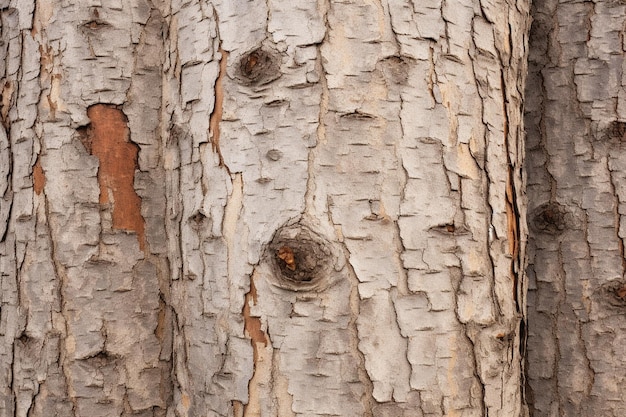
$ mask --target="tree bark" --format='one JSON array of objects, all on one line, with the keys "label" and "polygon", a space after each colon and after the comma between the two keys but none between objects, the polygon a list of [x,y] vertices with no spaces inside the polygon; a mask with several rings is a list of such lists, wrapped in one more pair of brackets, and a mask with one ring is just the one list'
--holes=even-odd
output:
[{"label": "tree bark", "polygon": [[2,303],[0,322],[0,416],[521,416],[525,414],[522,375],[526,298],[522,98],[526,69],[529,2],[481,1],[228,1],[196,2],[129,0],[109,3],[1,1],[3,53],[0,146],[0,252]]},{"label": "tree bark", "polygon": [[626,11],[623,3],[611,1],[584,2],[533,1],[533,26],[530,47],[530,70],[525,102],[526,113],[528,159],[527,163],[530,230],[529,249],[529,295],[528,380],[532,416],[626,416],[626,406],[623,396],[626,370],[623,331],[626,327],[623,311],[626,305],[625,256],[624,252],[626,184],[626,158],[623,154],[626,128],[626,95],[624,76],[624,22]]}]

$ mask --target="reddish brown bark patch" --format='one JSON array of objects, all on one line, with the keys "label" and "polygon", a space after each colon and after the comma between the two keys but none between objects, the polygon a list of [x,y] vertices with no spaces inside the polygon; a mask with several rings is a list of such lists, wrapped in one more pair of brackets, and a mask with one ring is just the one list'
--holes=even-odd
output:
[{"label": "reddish brown bark patch", "polygon": [[255,305],[257,304],[257,292],[252,277],[250,280],[250,290],[245,296],[245,300],[242,313],[244,318],[244,327],[246,332],[250,338],[254,354],[254,363],[256,364],[258,357],[258,344],[262,344],[266,347],[268,342],[266,335],[261,328],[261,323],[260,318],[251,316],[251,303]]},{"label": "reddish brown bark patch", "polygon": [[600,286],[598,291],[600,296],[599,300],[605,305],[609,305],[613,307],[618,307],[622,312],[626,304],[626,282],[619,280],[612,280],[605,283]]},{"label": "reddish brown bark patch", "polygon": [[40,195],[45,185],[46,180],[44,172],[41,166],[41,164],[39,157],[33,167],[33,187],[36,194]]},{"label": "reddish brown bark patch", "polygon": [[215,84],[215,98],[214,109],[210,117],[209,123],[211,135],[211,139],[213,151],[217,153],[219,158],[220,166],[224,166],[223,158],[221,154],[219,140],[220,142],[220,127],[219,125],[221,121],[223,113],[223,103],[224,95],[223,80],[225,76],[227,67],[228,52],[224,50],[220,47],[219,52],[221,53],[220,68],[219,74]]},{"label": "reddish brown bark patch", "polygon": [[89,144],[88,150],[99,159],[98,179],[100,190],[100,196],[99,200],[101,204],[112,203],[112,221],[114,229],[136,232],[141,250],[145,250],[145,224],[141,212],[141,199],[136,193],[134,187],[134,178],[138,157],[138,146],[130,141],[130,133],[127,123],[127,119],[122,111],[110,105],[98,104],[89,107],[87,113],[92,125],[87,131],[87,137],[83,142]]}]

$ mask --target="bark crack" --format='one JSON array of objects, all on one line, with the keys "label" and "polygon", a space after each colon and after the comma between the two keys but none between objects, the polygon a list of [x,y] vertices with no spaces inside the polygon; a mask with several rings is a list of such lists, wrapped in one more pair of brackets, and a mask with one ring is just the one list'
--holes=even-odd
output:
[{"label": "bark crack", "polygon": [[[359,348],[359,338],[357,322],[359,316],[360,306],[360,299],[358,290],[359,280],[355,271],[350,262],[351,252],[345,243],[342,238],[339,243],[342,249],[346,262],[347,274],[351,284],[351,288],[349,296],[350,316],[348,327],[350,334],[350,346],[353,353],[358,359],[359,363],[358,370],[359,381],[364,385],[365,391],[363,402],[365,410],[363,417],[374,417],[372,413],[373,407],[376,403],[373,394],[374,390],[374,386],[367,372],[365,362],[366,359],[364,354]],[[327,197],[327,210],[330,223],[335,225],[329,205],[329,201],[330,197]]]},{"label": "bark crack", "polygon": [[[68,394],[68,399],[72,405],[72,415],[76,417],[76,413],[78,409],[78,398],[73,394],[71,372],[69,368],[69,361],[67,349],[67,339],[70,335],[68,322],[69,312],[64,298],[67,279],[63,266],[56,256],[56,241],[53,239],[52,232],[48,226],[46,230],[49,245],[50,255],[56,278],[59,283],[58,288],[58,295],[60,310],[62,318],[62,324],[64,327],[63,342],[59,343],[59,354],[58,361]],[[47,198],[44,191],[44,207],[46,219],[50,219],[50,210]]]},{"label": "bark crack", "polygon": [[[272,348],[272,354],[271,358],[273,366],[271,368],[271,379],[275,401],[277,409],[277,415],[281,417],[295,417],[296,415],[293,411],[293,396],[289,391],[288,381],[280,371],[280,366],[279,355],[280,349]],[[268,338],[269,334],[269,328],[268,331]]]},{"label": "bark crack", "polygon": [[351,340],[351,349],[358,359],[359,364],[358,369],[359,378],[365,389],[363,404],[365,411],[362,417],[374,417],[372,411],[376,401],[373,396],[374,386],[366,370],[365,357],[364,353],[359,348],[359,337],[358,333],[357,320],[359,316],[360,306],[360,299],[358,291],[358,285],[359,281],[355,271],[349,261],[350,257],[350,252],[346,245],[342,242],[341,244],[348,262],[346,262],[347,272],[351,282],[350,303],[351,315],[348,326],[350,330]]},{"label": "bark crack", "polygon": [[611,168],[610,157],[607,157],[607,162],[606,166],[609,177],[609,184],[611,189],[611,193],[614,197],[615,234],[618,241],[618,246],[620,254],[621,260],[622,271],[621,276],[624,277],[626,276],[626,255],[625,251],[624,238],[620,236],[621,226],[621,215],[619,211],[619,207],[620,203],[619,197],[615,183],[614,172]]},{"label": "bark crack", "polygon": [[[492,180],[487,161],[487,157],[489,154],[489,123],[486,119],[485,108],[485,100],[487,99],[481,89],[477,86],[477,93],[480,98],[480,108],[481,120],[484,126],[484,151],[482,157],[482,161],[478,160],[474,154],[470,152],[473,158],[479,167],[483,168],[484,176],[483,183],[486,189],[484,199],[485,208],[487,209],[487,216],[488,221],[486,233],[487,237],[485,241],[485,250],[488,255],[490,278],[490,291],[491,295],[490,300],[496,316],[500,314],[501,308],[499,304],[498,298],[495,293],[495,287],[494,283],[495,275],[495,265],[492,251],[491,251],[489,239],[490,232],[495,231],[493,234],[497,236],[497,230],[494,225],[494,209],[491,204],[491,186],[495,184]],[[474,80],[479,79],[475,67],[476,63],[473,58],[471,67]]]},{"label": "bark crack", "polygon": [[[224,167],[230,175],[231,172],[229,168],[224,162],[220,147],[220,123],[222,119],[223,113],[224,87],[224,79],[226,76],[227,62],[229,53],[222,48],[220,41],[220,46],[218,50],[221,55],[219,62],[219,73],[214,85],[215,96],[213,112],[211,113],[209,121],[209,134],[213,151],[218,155],[219,161],[219,166]],[[217,14],[215,17],[217,23]]]},{"label": "bark crack", "polygon": [[510,264],[510,272],[512,279],[512,294],[515,304],[517,313],[521,313],[525,307],[520,304],[520,292],[518,287],[521,283],[519,280],[519,274],[521,270],[520,265],[519,253],[520,249],[520,216],[519,207],[517,203],[517,195],[514,172],[514,166],[511,159],[509,140],[509,128],[510,124],[509,115],[509,105],[507,95],[507,88],[504,70],[506,67],[502,61],[502,68],[500,72],[504,120],[504,133],[503,133],[507,165],[507,171],[505,191],[505,204],[508,228],[507,233],[507,237],[509,245],[509,253],[512,257]]},{"label": "bark crack", "polygon": [[[558,325],[564,315],[563,311],[565,301],[567,296],[565,283],[566,279],[566,272],[564,268],[562,248],[562,243],[559,242],[557,254],[559,268],[560,278],[558,281],[559,287],[559,297],[557,303],[557,310],[555,315],[551,317],[553,329],[558,329]],[[562,358],[561,353],[561,348],[560,333],[555,331],[555,354],[554,363],[552,371],[553,386],[557,404],[558,404],[558,412],[560,417],[564,417],[564,409],[560,391],[559,372],[560,363]],[[554,401],[553,397],[550,401]]]},{"label": "bark crack", "polygon": [[329,0],[318,0],[318,7],[322,12],[326,30],[324,37],[321,42],[317,45],[315,69],[319,75],[319,82],[321,86],[320,103],[320,108],[318,117],[317,136],[316,145],[311,148],[308,153],[308,164],[307,169],[308,173],[305,194],[305,212],[310,212],[314,206],[315,200],[315,190],[316,186],[315,179],[315,158],[316,154],[314,148],[319,144],[324,144],[327,142],[326,133],[325,118],[328,113],[329,97],[329,91],[327,81],[327,73],[324,67],[321,46],[328,40],[328,13],[330,6]]},{"label": "bark crack", "polygon": [[253,372],[252,376],[248,382],[248,403],[243,406],[243,411],[242,415],[246,416],[249,407],[259,408],[259,395],[253,395],[253,387],[258,377],[259,366],[268,367],[272,368],[272,363],[267,364],[260,361],[260,351],[261,345],[266,348],[271,342],[267,333],[262,330],[262,323],[260,317],[253,316],[251,313],[251,307],[258,304],[258,296],[256,288],[254,284],[254,272],[250,278],[250,288],[244,297],[244,303],[242,313],[244,320],[244,327],[246,334],[249,338],[253,351]]},{"label": "bark crack", "polygon": [[[486,417],[490,416],[489,415],[489,409],[486,405],[486,384],[481,375],[481,362],[479,357],[479,353],[476,345],[474,341],[470,335],[470,328],[472,325],[468,323],[462,324],[464,330],[463,334],[469,343],[471,347],[472,355],[469,356],[472,358],[474,379],[478,382],[480,389],[480,413]],[[458,312],[457,314],[457,321],[458,319]]]}]

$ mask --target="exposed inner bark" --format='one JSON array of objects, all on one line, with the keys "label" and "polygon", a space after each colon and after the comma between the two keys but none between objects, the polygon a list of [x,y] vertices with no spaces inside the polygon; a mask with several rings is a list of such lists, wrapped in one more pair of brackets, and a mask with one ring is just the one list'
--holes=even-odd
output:
[{"label": "exposed inner bark", "polygon": [[37,161],[33,167],[33,185],[35,193],[39,195],[43,190],[46,180],[44,172],[42,168],[40,159],[38,157]]},{"label": "exposed inner bark", "polygon": [[222,118],[224,93],[223,88],[223,79],[226,73],[228,57],[228,52],[221,48],[219,50],[221,55],[220,64],[220,72],[215,84],[215,97],[214,108],[210,118],[209,125],[211,137],[211,140],[213,151],[217,153],[219,157],[220,165],[224,167],[224,162],[220,150],[220,127],[219,125]]},{"label": "exposed inner bark", "polygon": [[250,285],[250,291],[246,294],[245,301],[242,313],[245,321],[245,330],[250,337],[256,361],[258,353],[257,352],[257,344],[262,344],[266,346],[268,342],[266,334],[261,330],[261,322],[259,318],[251,316],[251,304],[256,306],[257,300],[257,294],[254,282],[251,278]]},{"label": "exposed inner bark", "polygon": [[114,229],[136,232],[141,251],[145,249],[146,242],[145,235],[145,223],[141,213],[141,199],[137,194],[134,187],[135,170],[137,170],[138,146],[130,141],[130,132],[127,125],[127,119],[123,112],[113,106],[102,104],[98,104],[90,107],[87,112],[91,122],[90,126],[82,136],[81,140],[91,154],[99,158],[100,164],[98,174],[98,181],[100,188],[100,204],[112,204],[112,220]]}]

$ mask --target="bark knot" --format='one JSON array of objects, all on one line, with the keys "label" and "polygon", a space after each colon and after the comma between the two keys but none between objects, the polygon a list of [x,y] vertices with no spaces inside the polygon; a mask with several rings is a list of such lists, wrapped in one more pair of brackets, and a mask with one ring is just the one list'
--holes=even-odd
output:
[{"label": "bark knot", "polygon": [[618,121],[612,121],[606,130],[606,134],[610,140],[621,142],[626,142],[626,123]]},{"label": "bark knot", "polygon": [[276,51],[266,46],[262,46],[254,49],[243,55],[240,60],[238,65],[236,77],[240,83],[247,85],[265,85],[277,79],[281,76],[280,68],[282,61],[280,54]]},{"label": "bark knot", "polygon": [[278,287],[294,291],[320,291],[332,284],[333,271],[340,271],[346,263],[341,261],[342,254],[333,244],[308,227],[301,224],[294,224],[282,228],[277,231],[265,251],[265,259],[270,264],[271,274],[270,281]]},{"label": "bark knot", "polygon": [[542,205],[535,209],[532,216],[531,226],[537,231],[553,235],[560,234],[568,228],[573,226],[574,220],[573,214],[567,210],[565,206],[555,202],[551,202]]},{"label": "bark knot", "polygon": [[414,64],[413,60],[410,58],[402,56],[390,56],[381,60],[377,63],[386,79],[387,79],[393,83],[403,85],[408,81],[410,69]]},{"label": "bark knot", "polygon": [[626,282],[619,280],[612,280],[607,282],[600,286],[599,293],[602,301],[613,307],[618,307],[622,310],[626,305]]}]

